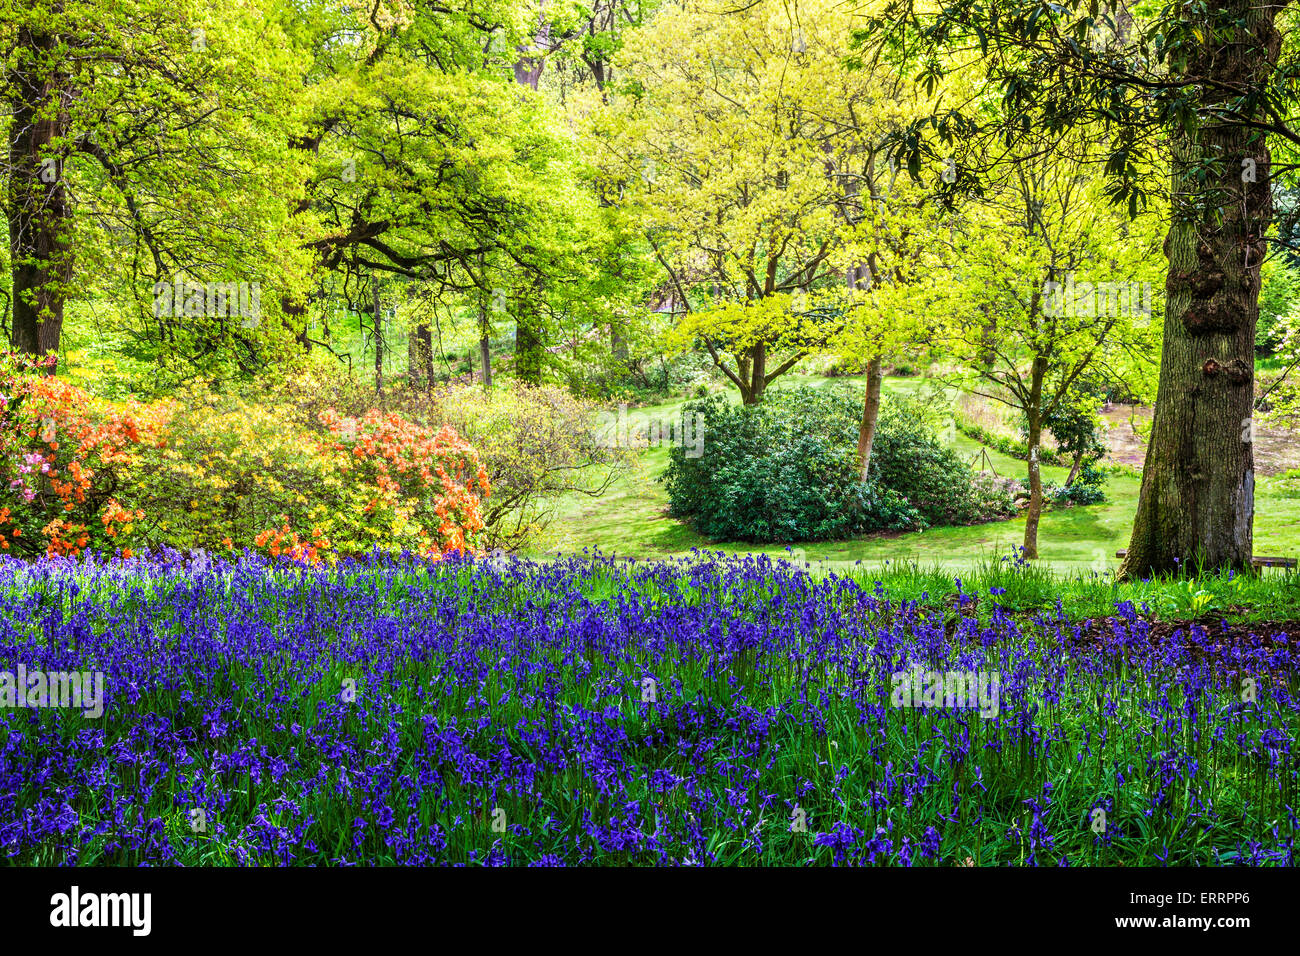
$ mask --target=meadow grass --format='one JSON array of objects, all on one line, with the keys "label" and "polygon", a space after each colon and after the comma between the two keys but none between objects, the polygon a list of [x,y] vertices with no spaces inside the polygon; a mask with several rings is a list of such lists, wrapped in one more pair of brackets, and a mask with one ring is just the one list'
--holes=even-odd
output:
[{"label": "meadow grass", "polygon": [[[595,500],[573,495],[556,501],[556,517],[547,533],[527,552],[536,558],[548,553],[577,553],[588,547],[628,557],[652,559],[685,555],[694,547],[733,554],[783,555],[787,548],[799,548],[808,560],[845,571],[858,562],[910,561],[926,566],[939,563],[952,573],[975,570],[992,555],[1004,555],[1023,542],[1025,518],[1021,517],[971,526],[941,527],[903,534],[879,534],[843,540],[762,545],[750,543],[709,541],[668,513],[668,495],[658,479],[667,469],[668,447],[643,450],[633,471],[617,479],[605,495]],[[1042,517],[1039,531],[1039,563],[1067,575],[1107,574],[1119,568],[1116,552],[1128,546],[1140,488],[1140,475],[1132,469],[1117,469],[1105,486],[1107,500],[1099,505],[1050,508]],[[1254,552],[1261,555],[1300,557],[1300,496],[1286,493],[1275,479],[1263,478],[1257,483]],[[1027,465],[959,433],[944,439],[978,469],[991,468],[1000,476],[1025,477]],[[934,384],[917,377],[887,377],[883,386],[887,394],[914,395]],[[839,380],[813,376],[785,376],[772,387],[825,386]],[[668,418],[678,413],[686,398],[642,408],[643,414]],[[1069,469],[1044,465],[1043,481],[1063,483]],[[722,393],[734,401],[733,389]]]}]

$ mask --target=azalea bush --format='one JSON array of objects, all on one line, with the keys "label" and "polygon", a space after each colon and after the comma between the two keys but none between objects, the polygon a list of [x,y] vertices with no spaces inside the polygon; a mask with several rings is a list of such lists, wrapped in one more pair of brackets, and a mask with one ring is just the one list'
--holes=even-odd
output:
[{"label": "azalea bush", "polygon": [[410,422],[398,415],[372,410],[353,417],[325,407],[309,419],[304,408],[274,393],[255,399],[192,387],[174,404],[170,421],[172,438],[141,483],[142,507],[155,518],[150,526],[157,541],[178,547],[233,550],[247,546],[314,560],[326,555],[359,553],[379,549],[434,554],[479,548],[482,526],[481,501],[491,492],[487,474],[475,451],[451,429],[435,429]]},{"label": "azalea bush", "polygon": [[79,387],[47,374],[55,358],[36,359],[16,354],[0,356],[0,523],[0,550],[26,556],[76,555],[88,548],[129,552],[132,544],[140,539],[142,512],[132,504],[130,477],[152,448],[161,442],[167,408],[131,402],[116,403],[99,400]]},{"label": "azalea bush", "polygon": [[345,415],[330,407],[307,409],[283,389],[264,385],[257,395],[219,392],[194,384],[155,404],[103,402],[65,381],[45,374],[45,366],[11,357],[2,382],[3,498],[0,502],[0,549],[24,555],[77,555],[89,549],[130,555],[146,545],[233,552],[247,547],[310,562],[379,549],[435,555],[482,548],[482,502],[491,491],[487,472],[474,449],[449,427],[432,428],[377,409]]}]

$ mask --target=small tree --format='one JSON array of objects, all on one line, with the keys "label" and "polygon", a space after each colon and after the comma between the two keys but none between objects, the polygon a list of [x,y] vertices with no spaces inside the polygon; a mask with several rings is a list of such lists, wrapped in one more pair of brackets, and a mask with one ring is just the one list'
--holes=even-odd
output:
[{"label": "small tree", "polygon": [[1041,144],[1031,156],[1023,156],[981,203],[953,222],[953,281],[947,284],[938,341],[964,367],[956,379],[978,395],[1014,407],[1025,419],[1030,494],[1024,538],[1025,557],[1038,557],[1038,529],[1043,507],[1041,449],[1044,433],[1052,421],[1064,421],[1084,379],[1120,375],[1128,356],[1153,353],[1151,266],[1159,247],[1149,218],[1133,224],[1107,203],[1101,182],[1076,144]]}]

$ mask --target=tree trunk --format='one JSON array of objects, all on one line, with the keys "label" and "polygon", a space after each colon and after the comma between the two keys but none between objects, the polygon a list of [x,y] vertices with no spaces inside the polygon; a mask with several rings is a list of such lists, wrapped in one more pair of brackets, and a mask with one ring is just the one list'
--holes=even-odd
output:
[{"label": "tree trunk", "polygon": [[1047,369],[1047,358],[1041,355],[1034,358],[1031,370],[1031,383],[1029,407],[1025,409],[1028,425],[1027,455],[1028,463],[1027,469],[1030,486],[1030,498],[1026,513],[1026,522],[1023,546],[1023,559],[1034,559],[1038,557],[1038,532],[1043,506],[1043,491],[1041,471],[1042,411],[1042,388]]},{"label": "tree trunk", "polygon": [[537,386],[541,384],[544,347],[541,338],[535,307],[521,296],[517,303],[516,316],[515,372],[519,379],[526,384]]},{"label": "tree trunk", "polygon": [[426,323],[420,323],[417,327],[416,332],[418,343],[418,356],[425,390],[432,391],[434,379],[433,368],[433,351],[432,332],[430,326]]},{"label": "tree trunk", "polygon": [[482,382],[485,389],[490,389],[492,385],[492,376],[491,361],[490,340],[488,334],[483,334],[480,338],[479,344]]},{"label": "tree trunk", "polygon": [[1030,431],[1028,454],[1028,474],[1030,485],[1030,498],[1026,511],[1026,521],[1023,546],[1023,558],[1028,559],[1038,558],[1037,538],[1043,505],[1043,492],[1041,476],[1040,451],[1041,427],[1031,426]]},{"label": "tree trunk", "polygon": [[372,326],[374,334],[375,350],[375,377],[377,394],[382,394],[383,388],[383,325],[379,284],[376,276],[373,282],[373,296],[371,305],[372,315]]},{"label": "tree trunk", "polygon": [[10,166],[7,202],[12,270],[12,346],[17,350],[39,357],[59,349],[67,286],[72,276],[71,209],[63,180],[62,146],[55,142],[68,134],[69,118],[65,108],[69,82],[67,75],[49,64],[58,57],[59,38],[20,27],[16,44],[26,54],[25,61],[11,76],[13,114],[9,127]]},{"label": "tree trunk", "polygon": [[766,345],[760,341],[750,348],[751,365],[750,388],[748,393],[744,398],[744,404],[758,404],[762,399],[766,386]]},{"label": "tree trunk", "polygon": [[1070,472],[1063,486],[1065,488],[1070,488],[1080,472],[1084,456],[1084,452],[1079,452],[1076,455]]},{"label": "tree trunk", "polygon": [[621,365],[625,365],[628,360],[628,349],[627,342],[617,324],[611,323],[610,330],[611,354],[614,361]]},{"label": "tree trunk", "polygon": [[[1205,568],[1250,570],[1255,483],[1251,429],[1255,337],[1265,233],[1272,220],[1268,149],[1238,118],[1225,121],[1209,119],[1190,137],[1178,129],[1173,134],[1171,166],[1176,207],[1164,250],[1169,260],[1164,341],[1153,426],[1144,468],[1140,499],[1128,552],[1118,572],[1120,579]],[[1186,69],[1189,84],[1208,77],[1202,115],[1210,116],[1236,93],[1223,92],[1263,81],[1264,60],[1275,64],[1281,40],[1272,22],[1278,8],[1233,0],[1206,30],[1208,41],[1201,58]],[[1202,184],[1196,177],[1204,157],[1222,163]],[[1254,35],[1243,39],[1229,24],[1240,16]]]},{"label": "tree trunk", "polygon": [[862,482],[867,479],[875,433],[881,404],[881,392],[883,380],[883,363],[881,357],[877,356],[868,363],[863,415],[860,425],[857,448],[857,462]]},{"label": "tree trunk", "polygon": [[[877,354],[868,363],[863,412],[859,430],[856,459],[861,481],[867,481],[873,443],[880,409],[883,377],[883,358]],[[864,280],[862,274],[865,270],[860,264],[847,269],[846,279],[849,290],[871,289],[870,272]]]},{"label": "tree trunk", "polygon": [[433,379],[432,340],[431,330],[427,323],[420,322],[411,331],[408,346],[408,366],[411,384],[414,389],[431,387]]}]

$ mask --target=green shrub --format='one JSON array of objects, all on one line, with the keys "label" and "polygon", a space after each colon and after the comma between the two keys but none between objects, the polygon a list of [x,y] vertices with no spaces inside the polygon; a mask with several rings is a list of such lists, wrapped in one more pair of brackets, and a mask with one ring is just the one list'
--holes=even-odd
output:
[{"label": "green shrub", "polygon": [[759,406],[734,406],[716,397],[686,405],[685,414],[701,416],[704,432],[703,455],[690,459],[685,448],[671,448],[666,482],[672,515],[688,520],[700,533],[716,540],[779,542],[841,538],[874,531],[900,531],[927,527],[932,524],[969,523],[1015,512],[1010,495],[993,483],[977,479],[957,455],[941,446],[921,407],[905,401],[887,400],[879,419],[868,480],[861,482],[855,460],[861,400],[854,389],[801,387],[771,391]]},{"label": "green shrub", "polygon": [[972,524],[1011,514],[1015,511],[1012,497],[995,482],[978,478],[956,452],[942,444],[931,427],[931,412],[916,400],[890,400],[883,405],[877,426],[869,472],[880,484],[903,496],[922,516],[928,525]]}]

